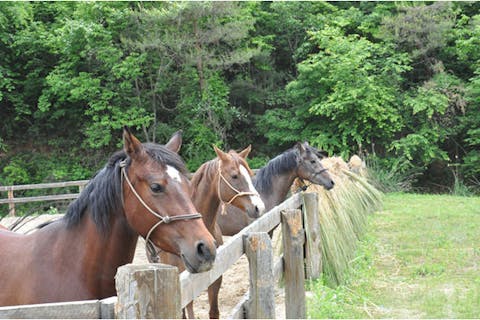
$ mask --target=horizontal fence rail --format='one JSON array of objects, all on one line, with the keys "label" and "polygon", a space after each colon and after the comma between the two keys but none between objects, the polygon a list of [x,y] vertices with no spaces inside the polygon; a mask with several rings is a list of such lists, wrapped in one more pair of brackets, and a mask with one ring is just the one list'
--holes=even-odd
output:
[{"label": "horizontal fence rail", "polygon": [[115,317],[114,307],[117,301],[117,297],[112,297],[101,300],[91,300],[68,302],[51,303],[27,305],[20,306],[0,307],[0,319],[42,319],[42,318],[57,319],[111,319]]},{"label": "horizontal fence rail", "polygon": [[[67,200],[76,199],[85,186],[90,180],[78,180],[76,181],[71,181],[50,183],[36,184],[17,185],[7,186],[0,186],[0,192],[7,192],[7,198],[0,199],[0,204],[9,204],[9,216],[15,216],[15,204],[22,203],[39,202],[44,201]],[[46,189],[59,188],[71,187],[74,186],[78,187],[79,193],[69,193],[50,195],[36,196],[14,198],[14,191]]]},{"label": "horizontal fence rail", "polygon": [[24,190],[42,189],[51,188],[57,188],[75,186],[83,187],[84,186],[90,181],[88,180],[74,180],[76,181],[56,182],[52,183],[32,184],[20,185],[4,186],[0,186],[0,192],[3,192],[13,190],[11,191]]},{"label": "horizontal fence rail", "polygon": [[38,196],[26,197],[16,198],[12,197],[7,199],[0,199],[0,204],[13,204],[22,203],[37,202],[44,201],[63,200],[74,199],[78,198],[79,194],[80,193],[69,193],[67,194],[60,194],[54,195]]}]

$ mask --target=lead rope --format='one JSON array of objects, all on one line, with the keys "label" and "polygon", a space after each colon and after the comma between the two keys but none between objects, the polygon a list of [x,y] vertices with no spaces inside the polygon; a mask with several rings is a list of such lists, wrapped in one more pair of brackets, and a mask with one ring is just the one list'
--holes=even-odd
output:
[{"label": "lead rope", "polygon": [[[259,194],[255,192],[246,192],[237,190],[237,189],[230,184],[222,174],[221,171],[221,164],[219,161],[218,169],[218,173],[219,177],[217,187],[217,191],[219,199],[221,203],[221,215],[225,215],[226,213],[226,204],[231,204],[237,197],[250,195],[254,195],[259,196]],[[228,202],[226,202],[221,198],[220,187],[220,179],[222,179],[227,185],[229,187],[236,193]]]},{"label": "lead rope", "polygon": [[123,178],[126,181],[133,193],[142,205],[152,214],[156,217],[160,219],[157,223],[152,226],[145,237],[145,250],[149,253],[151,262],[158,262],[159,260],[158,253],[154,246],[153,242],[149,239],[152,233],[159,225],[163,223],[168,224],[174,221],[181,220],[188,220],[200,218],[203,216],[199,213],[171,216],[163,216],[151,209],[144,201],[137,192],[133,186],[126,172],[126,159],[122,160],[119,164],[121,168],[122,186],[121,190],[122,196],[122,202],[125,209],[123,189]]}]

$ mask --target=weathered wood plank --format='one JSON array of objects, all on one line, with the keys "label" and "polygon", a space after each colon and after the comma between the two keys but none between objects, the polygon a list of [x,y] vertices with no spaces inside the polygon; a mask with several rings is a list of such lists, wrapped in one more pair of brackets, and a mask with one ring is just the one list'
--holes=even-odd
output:
[{"label": "weathered wood plank", "polygon": [[306,193],[303,195],[304,201],[303,211],[304,219],[304,226],[307,237],[306,238],[305,254],[306,264],[306,275],[308,279],[316,279],[320,277],[322,270],[322,255],[321,238],[318,205],[318,197],[317,193]]},{"label": "weathered wood plank", "polygon": [[39,196],[25,197],[9,199],[0,199],[0,204],[15,203],[22,203],[33,202],[44,201],[61,200],[74,199],[78,198],[79,194],[77,193],[73,193],[71,194],[61,194],[55,195]]},{"label": "weathered wood plank", "polygon": [[192,274],[187,271],[180,273],[180,281],[182,297],[181,302],[182,308],[199,295],[212,283],[234,264],[244,253],[243,240],[243,236],[251,232],[268,232],[277,226],[280,222],[280,212],[287,208],[298,208],[303,204],[303,199],[300,194],[295,194],[281,204],[273,208],[233,237],[217,249],[217,253],[216,260],[211,270],[207,272],[196,274]]},{"label": "weathered wood plank", "polygon": [[282,254],[278,259],[276,259],[274,264],[273,271],[274,278],[275,282],[277,282],[281,279],[284,272],[284,259]]},{"label": "weathered wood plank", "polygon": [[99,318],[104,319],[112,319],[116,318],[115,313],[115,308],[117,301],[117,296],[113,296],[113,297],[103,299],[99,301],[100,305],[100,314]]},{"label": "weathered wood plank", "polygon": [[284,250],[285,285],[285,307],[287,319],[305,319],[306,315],[305,290],[305,281],[304,260],[303,247],[305,235],[302,225],[302,215],[300,210],[296,209],[287,209],[282,212],[282,226]]},{"label": "weathered wood plank", "polygon": [[19,190],[46,189],[44,188],[57,188],[73,186],[84,186],[90,181],[88,180],[78,180],[76,181],[56,182],[52,183],[32,184],[20,185],[4,186],[0,186],[0,192],[2,192],[10,190],[14,191]]},{"label": "weathered wood plank", "polygon": [[69,318],[78,319],[92,319],[99,318],[100,314],[99,300],[88,300],[86,301],[65,302],[55,303],[35,304],[29,305],[6,307],[0,307],[0,318],[19,319],[17,318],[30,319],[48,318],[55,319]]},{"label": "weathered wood plank", "polygon": [[[246,305],[248,301],[249,297],[249,292],[246,292],[242,298],[232,310],[230,314],[227,319],[245,319],[245,315]],[[283,274],[284,270],[284,266],[283,255],[282,255],[275,259],[273,270],[274,282],[278,282],[281,278]],[[278,317],[283,317],[279,315],[275,315]]]},{"label": "weathered wood plank", "polygon": [[116,309],[116,313],[117,317],[122,319],[157,318],[181,318],[180,293],[180,288],[177,268],[173,266],[161,264],[138,265],[128,264],[119,268],[116,275],[117,302]]},{"label": "weathered wood plank", "polygon": [[[247,291],[242,298],[232,310],[230,314],[226,319],[245,319],[245,315],[246,305],[248,301],[249,297],[249,292]],[[284,266],[283,255],[273,259],[276,261],[274,262],[273,271],[274,282],[277,283],[281,278],[283,274],[284,270]],[[277,317],[281,317],[280,315],[276,315]]]},{"label": "weathered wood plank", "polygon": [[274,281],[273,270],[273,250],[271,240],[269,236],[266,232],[251,233],[245,236],[244,243],[246,253],[249,263],[250,284],[249,299],[246,308],[246,318],[251,319],[275,319],[275,313]]}]

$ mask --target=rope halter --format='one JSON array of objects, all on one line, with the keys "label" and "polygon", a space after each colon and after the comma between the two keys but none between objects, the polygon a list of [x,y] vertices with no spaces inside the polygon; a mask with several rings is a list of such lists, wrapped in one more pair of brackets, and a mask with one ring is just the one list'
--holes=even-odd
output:
[{"label": "rope halter", "polygon": [[[218,197],[221,203],[222,208],[221,209],[221,215],[225,215],[226,213],[226,204],[231,204],[237,197],[246,196],[258,196],[260,195],[256,192],[246,191],[240,191],[231,185],[222,174],[221,171],[221,164],[219,161],[218,169],[218,173],[219,177],[218,181],[217,188]],[[228,202],[226,202],[222,199],[220,189],[220,184],[221,180],[232,190],[236,193]]]},{"label": "rope halter", "polygon": [[136,197],[143,206],[153,215],[160,220],[152,226],[145,237],[145,246],[147,253],[149,253],[151,262],[158,262],[159,260],[158,254],[155,248],[153,242],[149,239],[152,233],[159,225],[164,224],[168,224],[175,221],[182,220],[189,220],[193,219],[202,218],[202,215],[198,213],[170,216],[166,215],[164,216],[156,212],[148,206],[135,189],[127,175],[126,171],[126,167],[127,163],[125,158],[119,164],[121,168],[122,186],[122,201],[124,204],[123,185],[123,180],[124,178],[131,190]]},{"label": "rope halter", "polygon": [[[303,185],[304,186],[299,186],[297,190],[296,189],[296,193],[303,192],[301,191],[305,192],[313,183],[309,181],[308,180],[309,184],[307,184],[303,178],[299,177],[298,178],[301,182]],[[315,176],[320,174],[329,170],[328,168],[324,168],[314,174]]]}]

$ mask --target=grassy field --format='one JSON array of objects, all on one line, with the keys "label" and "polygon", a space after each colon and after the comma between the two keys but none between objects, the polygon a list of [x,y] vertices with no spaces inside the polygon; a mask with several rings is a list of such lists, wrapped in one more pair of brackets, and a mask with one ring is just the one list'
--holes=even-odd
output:
[{"label": "grassy field", "polygon": [[480,197],[461,197],[441,195],[390,194],[385,197],[384,209],[369,217],[369,230],[359,245],[356,256],[351,262],[351,271],[348,276],[346,284],[333,289],[324,286],[322,281],[311,282],[307,308],[309,318],[478,318],[480,314]]}]

